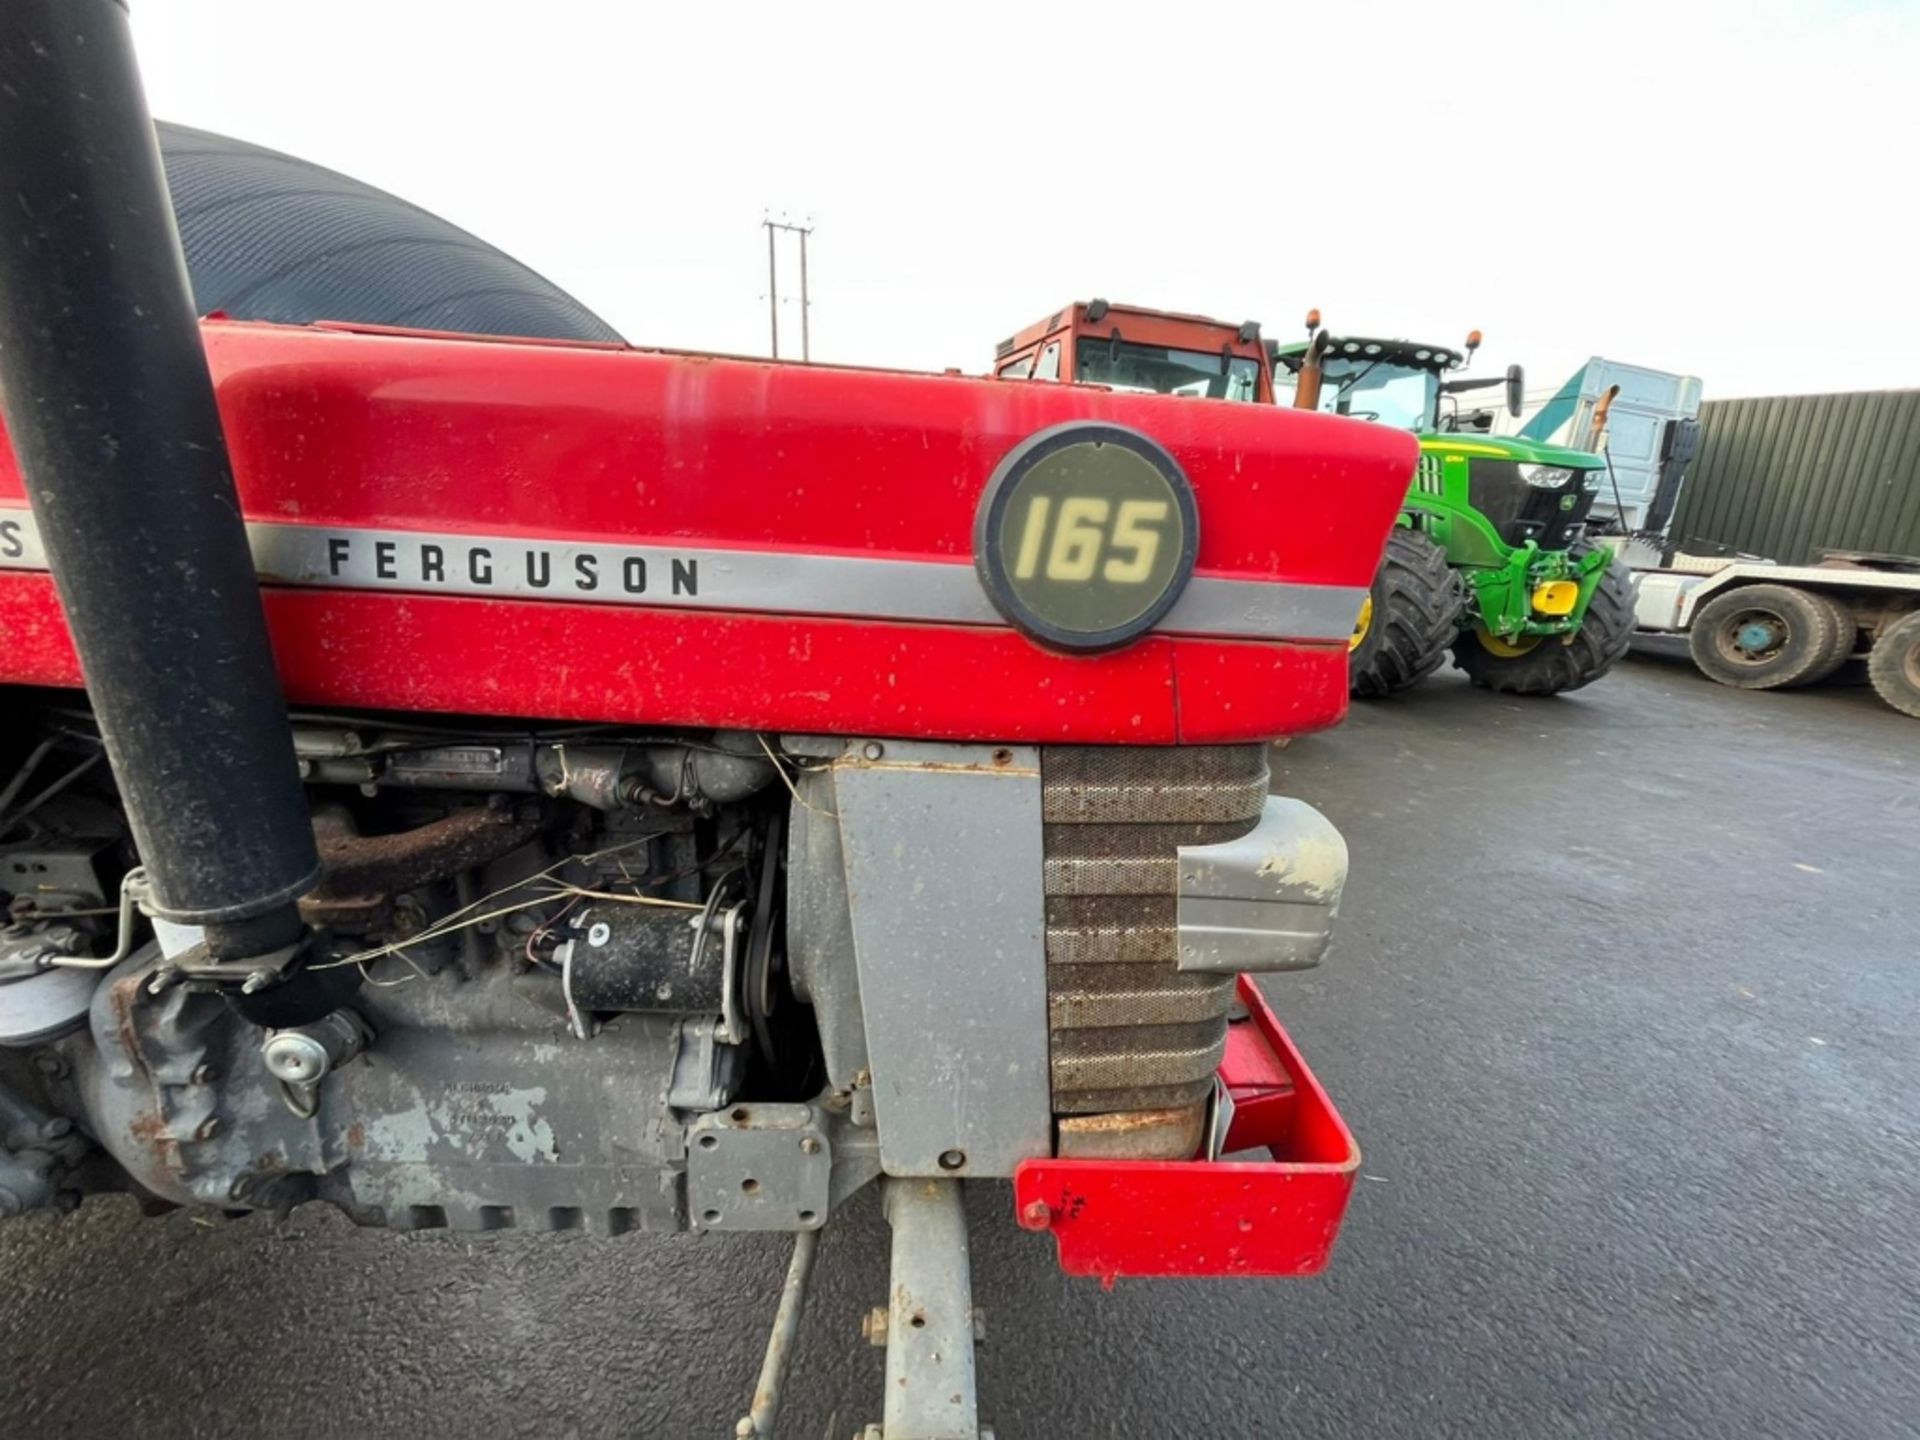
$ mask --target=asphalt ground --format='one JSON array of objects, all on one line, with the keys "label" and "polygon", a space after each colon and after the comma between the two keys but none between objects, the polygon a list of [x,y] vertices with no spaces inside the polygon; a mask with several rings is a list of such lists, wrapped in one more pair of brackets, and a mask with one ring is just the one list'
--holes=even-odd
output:
[{"label": "asphalt ground", "polygon": [[[1348,835],[1354,867],[1335,952],[1321,969],[1268,984],[1297,1040],[1360,1138],[1367,1160],[1332,1267],[1323,1278],[1284,1282],[1122,1282],[1113,1293],[1056,1272],[1047,1239],[1017,1230],[1003,1186],[973,1192],[975,1286],[990,1332],[980,1355],[983,1414],[1002,1438],[1086,1436],[1913,1436],[1920,1427],[1920,728],[1856,688],[1753,695],[1715,687],[1680,663],[1638,657],[1580,695],[1530,703],[1475,692],[1451,673],[1276,754],[1276,786],[1320,805]],[[143,1220],[126,1200],[97,1199],[76,1214],[0,1224],[0,1435],[726,1437],[751,1390],[787,1252],[778,1238],[387,1235],[310,1206],[287,1221]],[[870,1193],[837,1218],[825,1239],[781,1435],[839,1440],[878,1415],[883,1355],[859,1340],[858,1315],[885,1297],[886,1230]]]}]

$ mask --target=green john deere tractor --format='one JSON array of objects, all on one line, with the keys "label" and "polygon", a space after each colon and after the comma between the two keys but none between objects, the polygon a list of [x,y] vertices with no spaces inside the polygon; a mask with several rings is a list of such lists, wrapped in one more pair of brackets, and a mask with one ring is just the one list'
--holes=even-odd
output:
[{"label": "green john deere tractor", "polygon": [[1509,413],[1520,414],[1524,376],[1517,365],[1498,378],[1447,379],[1467,364],[1481,337],[1474,331],[1464,351],[1400,340],[1331,336],[1320,328],[1317,310],[1308,316],[1308,341],[1271,347],[1277,401],[1294,405],[1411,429],[1420,436],[1420,461],[1399,522],[1358,620],[1352,643],[1351,689],[1358,696],[1385,696],[1409,687],[1434,671],[1448,653],[1476,684],[1508,694],[1550,695],[1576,689],[1604,675],[1626,652],[1633,624],[1633,593],[1628,569],[1586,535],[1589,511],[1606,472],[1602,455],[1490,434],[1491,415],[1460,412],[1460,394],[1502,384]]}]

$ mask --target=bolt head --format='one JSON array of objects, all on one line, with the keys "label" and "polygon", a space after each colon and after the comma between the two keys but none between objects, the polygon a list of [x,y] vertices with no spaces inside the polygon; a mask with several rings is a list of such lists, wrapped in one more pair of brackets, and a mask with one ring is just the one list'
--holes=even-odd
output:
[{"label": "bolt head", "polygon": [[822,1147],[819,1139],[813,1136],[805,1136],[800,1142],[800,1148],[803,1153],[810,1155],[819,1153]]},{"label": "bolt head", "polygon": [[1045,1201],[1035,1200],[1026,1205],[1020,1212],[1019,1219],[1022,1226],[1032,1230],[1042,1230],[1047,1228],[1050,1221],[1050,1208]]},{"label": "bolt head", "polygon": [[870,741],[863,746],[862,753],[865,759],[869,761],[878,761],[884,756],[884,746],[876,741]]}]

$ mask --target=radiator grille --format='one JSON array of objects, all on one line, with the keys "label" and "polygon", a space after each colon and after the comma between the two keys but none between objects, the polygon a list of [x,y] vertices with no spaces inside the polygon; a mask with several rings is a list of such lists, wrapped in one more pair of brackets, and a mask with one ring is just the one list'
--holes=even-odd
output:
[{"label": "radiator grille", "polygon": [[1203,1108],[1224,1047],[1227,1015],[1235,996],[1233,977],[1181,973],[1175,969],[1177,846],[1218,843],[1250,832],[1260,815],[1270,785],[1265,746],[1142,748],[1055,747],[1042,751],[1046,913],[1053,1106],[1061,1117]]}]

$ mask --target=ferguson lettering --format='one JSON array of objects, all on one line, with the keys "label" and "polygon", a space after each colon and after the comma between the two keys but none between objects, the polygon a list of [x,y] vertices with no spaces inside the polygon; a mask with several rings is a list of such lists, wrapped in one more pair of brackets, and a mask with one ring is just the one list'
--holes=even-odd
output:
[{"label": "ferguson lettering", "polygon": [[[534,594],[548,592],[585,595],[611,591],[627,596],[669,599],[700,597],[700,557],[634,553],[630,547],[565,545],[515,545],[499,556],[494,545],[468,544],[455,537],[433,540],[324,533],[315,543],[323,559],[320,564],[271,567],[284,580],[458,593]],[[0,558],[19,555],[21,544],[14,521],[0,522]],[[664,581],[664,591],[653,584],[656,578]]]}]

